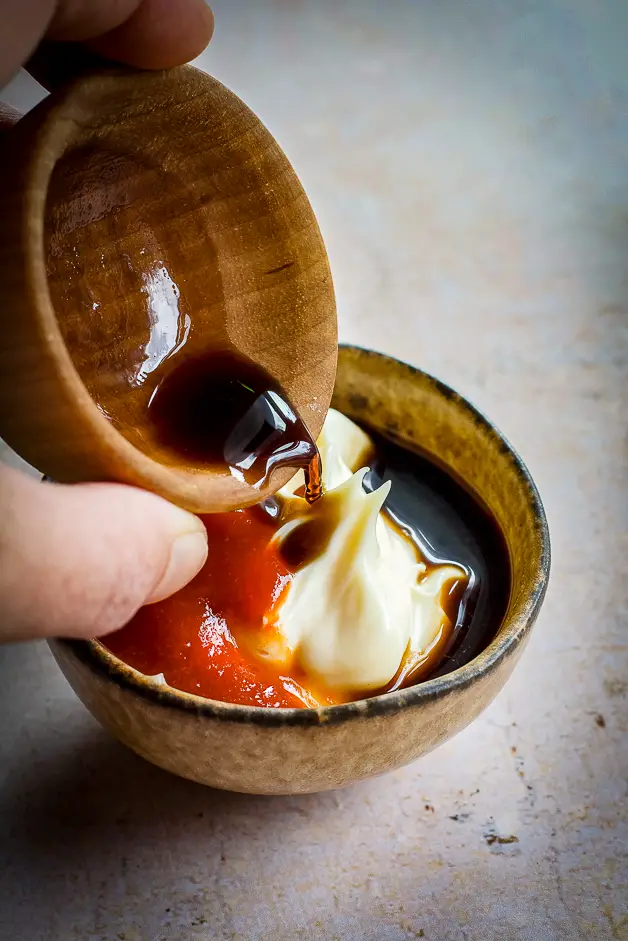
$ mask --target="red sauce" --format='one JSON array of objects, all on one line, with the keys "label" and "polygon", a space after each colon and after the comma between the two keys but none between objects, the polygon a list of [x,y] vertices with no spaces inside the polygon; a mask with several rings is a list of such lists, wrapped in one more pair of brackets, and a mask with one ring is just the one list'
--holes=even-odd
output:
[{"label": "red sauce", "polygon": [[[316,691],[299,671],[291,668],[291,676],[282,676],[274,666],[261,662],[247,650],[247,640],[263,631],[273,634],[272,612],[278,610],[283,589],[289,584],[292,574],[275,548],[269,544],[276,524],[258,508],[204,517],[209,539],[209,558],[204,568],[190,584],[171,598],[141,609],[129,624],[106,639],[105,644],[117,657],[146,675],[164,674],[169,686],[212,699],[239,704],[270,707],[302,707],[313,704],[311,697],[323,705],[342,700],[319,687]],[[269,623],[263,626],[264,617],[270,615]]]}]

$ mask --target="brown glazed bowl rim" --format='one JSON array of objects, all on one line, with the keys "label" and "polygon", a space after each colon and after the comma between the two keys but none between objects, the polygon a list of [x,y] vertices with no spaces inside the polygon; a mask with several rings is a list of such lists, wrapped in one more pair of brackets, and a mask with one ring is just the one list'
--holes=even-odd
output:
[{"label": "brown glazed bowl rim", "polygon": [[452,401],[487,432],[502,453],[508,457],[513,472],[524,486],[536,532],[539,553],[534,582],[514,615],[507,614],[501,629],[490,645],[472,660],[448,674],[424,681],[414,686],[343,704],[316,708],[270,708],[239,705],[212,700],[166,686],[159,686],[114,656],[97,640],[60,639],[56,642],[65,645],[94,672],[118,686],[161,706],[208,718],[269,728],[333,725],[359,718],[388,715],[444,697],[458,689],[466,688],[482,676],[492,673],[503,659],[522,642],[533,626],[546,593],[550,568],[550,540],[546,515],[539,493],[528,469],[516,451],[505,437],[477,408],[446,384],[421,370],[379,352],[344,344],[341,349],[401,365],[411,374],[430,384],[438,394]]}]

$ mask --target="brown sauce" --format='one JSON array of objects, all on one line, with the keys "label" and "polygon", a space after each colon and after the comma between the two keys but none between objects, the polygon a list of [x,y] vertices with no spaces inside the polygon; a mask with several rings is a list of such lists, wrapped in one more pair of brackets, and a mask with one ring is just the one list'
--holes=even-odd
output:
[{"label": "brown sauce", "polygon": [[318,500],[323,494],[322,474],[322,461],[318,449],[312,441],[314,445],[315,453],[310,462],[304,466],[305,487],[304,496],[308,503],[312,504]]},{"label": "brown sauce", "polygon": [[320,506],[322,512],[318,512],[316,516],[302,521],[283,538],[279,551],[280,556],[286,565],[292,572],[296,572],[324,554],[335,531],[340,521],[341,507],[340,501],[334,499],[333,491],[329,491],[325,501]]},{"label": "brown sauce", "polygon": [[321,496],[321,462],[317,447],[306,426],[272,377],[252,362],[229,352],[213,353],[188,358],[168,372],[155,388],[149,404],[149,417],[155,438],[166,450],[194,464],[216,467],[229,467],[253,487],[264,487],[276,468],[292,467],[305,469],[306,498],[311,504]]},{"label": "brown sauce", "polygon": [[437,666],[429,672],[422,673],[420,663],[409,674],[402,669],[387,690],[410,685],[418,680],[447,674],[473,659],[493,640],[500,627],[508,606],[511,584],[509,555],[502,532],[490,512],[459,482],[423,455],[404,448],[369,432],[376,442],[376,453],[364,482],[365,489],[372,491],[389,479],[393,483],[384,507],[393,523],[414,542],[428,568],[450,563],[463,567],[468,575],[467,582],[454,583],[443,606],[452,624],[452,629],[444,637],[441,657],[429,660]]}]

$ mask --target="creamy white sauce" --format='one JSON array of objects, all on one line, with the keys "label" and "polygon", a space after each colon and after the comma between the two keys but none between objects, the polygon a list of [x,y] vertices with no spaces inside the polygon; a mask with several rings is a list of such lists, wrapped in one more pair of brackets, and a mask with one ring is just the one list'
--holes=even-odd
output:
[{"label": "creamy white sauce", "polygon": [[331,689],[366,691],[381,688],[393,679],[408,652],[413,659],[426,651],[436,642],[447,619],[441,599],[453,582],[466,577],[464,570],[454,565],[443,565],[427,572],[412,541],[398,532],[380,511],[391,486],[388,482],[371,494],[364,491],[362,483],[373,446],[367,435],[341,413],[330,409],[318,444],[322,458],[325,495],[311,507],[295,493],[304,481],[300,473],[279,493],[285,522],[274,537],[281,543],[295,528],[324,515],[335,523],[324,553],[299,569],[283,593],[277,619],[273,617],[278,631],[270,642],[261,640],[256,654],[288,671],[295,662]]}]

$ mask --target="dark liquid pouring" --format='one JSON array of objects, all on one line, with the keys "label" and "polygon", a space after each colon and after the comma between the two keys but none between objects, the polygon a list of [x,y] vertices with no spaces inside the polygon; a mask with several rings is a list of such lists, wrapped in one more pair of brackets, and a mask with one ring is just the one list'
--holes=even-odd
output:
[{"label": "dark liquid pouring", "polygon": [[233,474],[257,489],[265,488],[274,470],[285,467],[304,468],[307,502],[314,503],[322,494],[320,455],[309,431],[276,382],[262,369],[244,358],[226,352],[189,358],[169,372],[156,387],[149,404],[149,415],[154,435],[161,446],[193,466],[228,467]]}]

